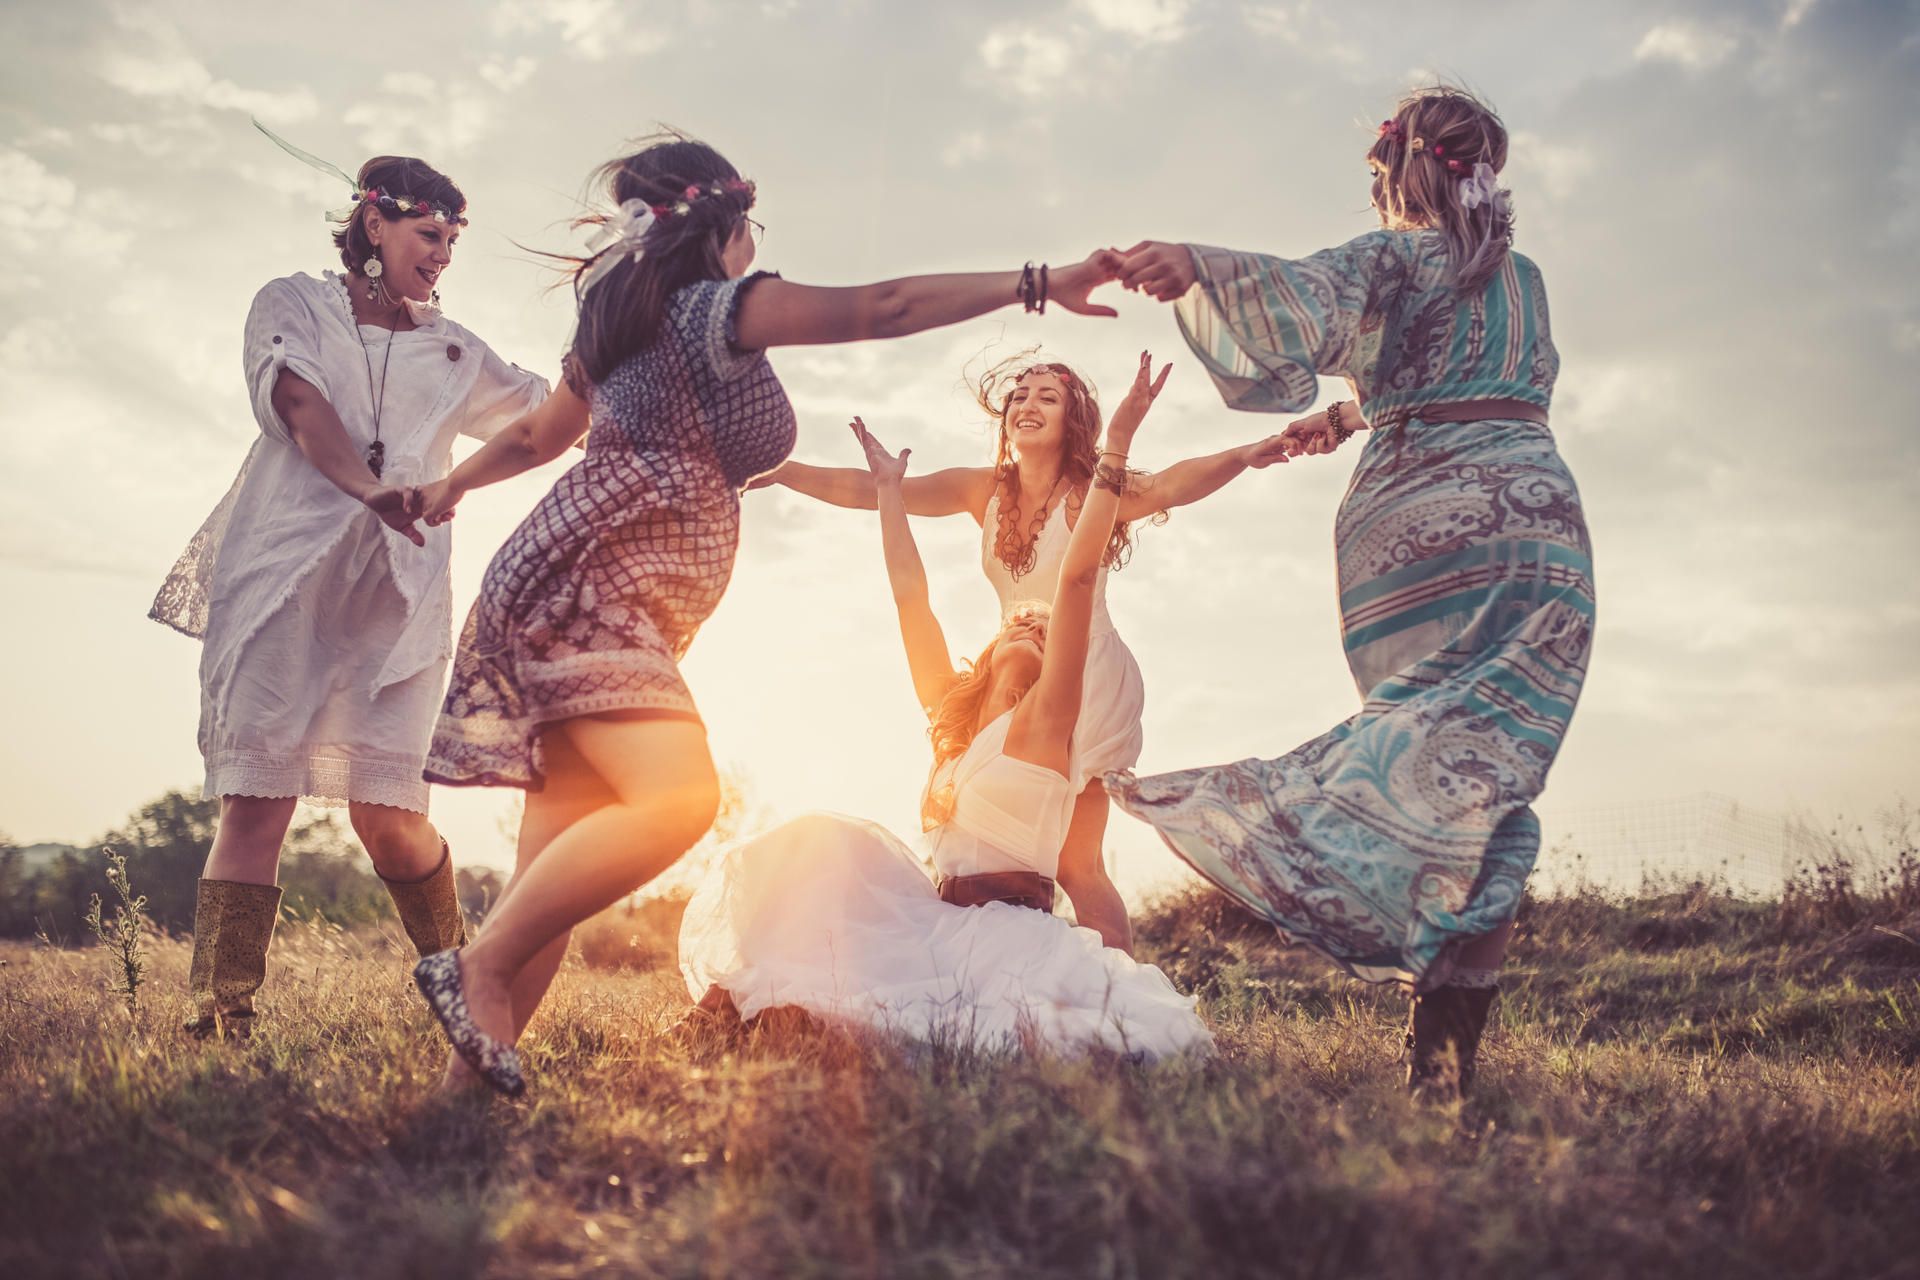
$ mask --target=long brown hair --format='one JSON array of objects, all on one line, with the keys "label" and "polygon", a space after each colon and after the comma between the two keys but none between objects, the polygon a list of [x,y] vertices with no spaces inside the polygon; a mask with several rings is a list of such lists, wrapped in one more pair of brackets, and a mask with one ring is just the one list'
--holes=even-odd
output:
[{"label": "long brown hair", "polygon": [[[1020,489],[1008,426],[1013,394],[1024,379],[1039,372],[1057,376],[1067,389],[1060,475],[1068,487],[1063,500],[1075,511],[1082,505],[1099,459],[1099,445],[1103,419],[1094,386],[1065,363],[1037,360],[1037,350],[1027,350],[988,367],[973,387],[977,402],[997,422],[994,468],[999,501],[994,554],[1017,578],[1032,570],[1036,545],[1048,511],[1035,512],[1024,531],[1021,526]],[[1117,520],[1102,562],[1109,570],[1122,568],[1133,551],[1130,524]],[[1129,468],[1129,490],[1147,473]],[[1162,510],[1150,518],[1153,524],[1164,524],[1168,514]]]},{"label": "long brown hair", "polygon": [[[725,279],[723,250],[753,204],[754,194],[731,163],[710,145],[671,131],[649,137],[636,151],[600,166],[593,179],[614,206],[636,198],[654,207],[686,209],[656,218],[641,242],[643,253],[637,261],[618,244],[605,251],[622,257],[589,291],[580,286],[588,261],[574,258],[578,325],[569,360],[589,382],[597,384],[625,360],[650,346],[658,335],[669,299],[680,289],[696,281]],[[684,199],[689,187],[704,192],[696,199]]]},{"label": "long brown hair", "polygon": [[1374,201],[1386,226],[1421,226],[1440,231],[1448,243],[1452,284],[1462,292],[1476,292],[1504,266],[1515,229],[1509,193],[1502,189],[1500,200],[1484,200],[1471,210],[1460,202],[1458,184],[1473,173],[1475,164],[1486,163],[1497,175],[1507,161],[1508,133],[1495,111],[1466,90],[1442,84],[1413,90],[1401,100],[1366,155],[1375,172]]}]

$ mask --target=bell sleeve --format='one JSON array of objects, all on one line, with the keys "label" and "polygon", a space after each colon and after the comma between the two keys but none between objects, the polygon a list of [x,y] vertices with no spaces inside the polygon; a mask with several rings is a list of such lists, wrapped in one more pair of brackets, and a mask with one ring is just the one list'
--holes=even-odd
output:
[{"label": "bell sleeve", "polygon": [[490,439],[513,421],[537,407],[549,395],[550,386],[546,379],[504,360],[489,347],[476,342],[482,351],[480,375],[470,393],[459,424],[459,433],[484,441]]},{"label": "bell sleeve", "polygon": [[318,321],[307,303],[286,280],[274,280],[263,287],[255,297],[244,330],[243,361],[257,424],[266,436],[288,446],[294,444],[292,432],[273,407],[272,396],[281,369],[290,370],[330,399],[328,384],[321,367]]},{"label": "bell sleeve", "polygon": [[1318,396],[1318,376],[1348,376],[1360,335],[1390,307],[1408,275],[1393,232],[1377,231],[1297,261],[1198,245],[1188,245],[1195,269],[1196,284],[1175,306],[1182,335],[1206,368],[1229,407],[1250,411],[1300,413]]}]

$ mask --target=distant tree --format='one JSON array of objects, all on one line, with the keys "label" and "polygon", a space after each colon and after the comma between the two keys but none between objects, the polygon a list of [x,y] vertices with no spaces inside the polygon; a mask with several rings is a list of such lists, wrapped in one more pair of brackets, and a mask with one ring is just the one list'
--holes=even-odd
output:
[{"label": "distant tree", "polygon": [[188,931],[192,928],[199,879],[217,828],[219,799],[173,790],[142,806],[119,828],[98,840],[94,846],[111,845],[127,857],[129,875],[149,898],[148,915],[165,930]]}]

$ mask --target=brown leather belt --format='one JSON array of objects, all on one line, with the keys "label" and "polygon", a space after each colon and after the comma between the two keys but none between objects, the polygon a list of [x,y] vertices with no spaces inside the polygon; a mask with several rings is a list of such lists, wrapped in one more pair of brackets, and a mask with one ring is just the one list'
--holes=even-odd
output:
[{"label": "brown leather belt", "polygon": [[962,907],[981,906],[991,902],[1004,902],[1052,914],[1055,881],[1036,872],[1018,871],[1003,871],[948,877],[940,882],[938,892],[942,901]]},{"label": "brown leather belt", "polygon": [[1430,423],[1453,423],[1498,420],[1520,420],[1547,426],[1549,420],[1547,410],[1528,402],[1516,399],[1485,400],[1446,402],[1396,408],[1381,412],[1382,423],[1374,422],[1363,403],[1361,413],[1376,430],[1380,425],[1403,423],[1411,418]]}]

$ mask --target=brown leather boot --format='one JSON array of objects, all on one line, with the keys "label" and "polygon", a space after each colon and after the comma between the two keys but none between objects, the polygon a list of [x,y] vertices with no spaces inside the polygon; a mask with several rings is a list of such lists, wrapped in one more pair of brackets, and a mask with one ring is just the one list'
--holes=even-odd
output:
[{"label": "brown leather boot", "polygon": [[277,920],[282,894],[280,887],[201,878],[198,883],[190,982],[191,1011],[182,1028],[195,1035],[248,1036],[254,1014],[252,998],[264,981],[266,956]]},{"label": "brown leather boot", "polygon": [[420,881],[406,882],[381,878],[392,899],[402,924],[419,955],[423,957],[466,945],[465,919],[457,897],[454,869],[445,838],[441,840],[443,857],[435,871]]},{"label": "brown leather boot", "polygon": [[1413,996],[1405,1042],[1409,1054],[1407,1087],[1419,1100],[1444,1103],[1465,1099],[1473,1081],[1477,1048],[1498,990],[1497,986],[1476,988],[1445,986]]}]

